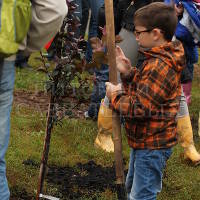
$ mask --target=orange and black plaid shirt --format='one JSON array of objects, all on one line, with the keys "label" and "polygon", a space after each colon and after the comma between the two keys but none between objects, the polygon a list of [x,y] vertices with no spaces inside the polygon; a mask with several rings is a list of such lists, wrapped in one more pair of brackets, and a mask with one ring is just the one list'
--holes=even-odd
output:
[{"label": "orange and black plaid shirt", "polygon": [[178,111],[181,92],[181,87],[180,78],[182,69],[185,65],[184,50],[180,42],[176,41],[177,42],[171,42],[166,45],[159,47],[155,47],[149,50],[143,51],[145,58],[145,60],[139,69],[133,68],[129,75],[122,77],[122,82],[125,90],[113,94],[111,100],[111,107],[116,110],[125,117],[125,127],[128,139],[129,146],[136,149],[158,149],[171,147],[177,143],[176,130],[176,116]]}]

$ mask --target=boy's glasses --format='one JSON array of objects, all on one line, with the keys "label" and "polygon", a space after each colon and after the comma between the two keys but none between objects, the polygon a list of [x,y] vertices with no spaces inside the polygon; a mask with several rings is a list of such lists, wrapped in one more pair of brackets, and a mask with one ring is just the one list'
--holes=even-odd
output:
[{"label": "boy's glasses", "polygon": [[151,29],[147,30],[139,31],[135,30],[134,33],[134,35],[137,37],[139,37],[140,34],[146,32],[151,32],[153,30]]}]

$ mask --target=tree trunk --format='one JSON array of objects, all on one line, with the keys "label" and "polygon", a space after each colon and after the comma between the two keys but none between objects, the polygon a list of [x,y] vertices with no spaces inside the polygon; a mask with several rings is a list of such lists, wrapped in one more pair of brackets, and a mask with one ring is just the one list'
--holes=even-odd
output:
[{"label": "tree trunk", "polygon": [[39,200],[40,197],[39,197],[42,192],[44,180],[46,173],[47,164],[48,160],[48,157],[50,146],[51,133],[53,126],[54,107],[54,100],[53,95],[51,95],[50,100],[49,106],[48,109],[48,113],[46,125],[46,134],[44,144],[42,157],[41,162],[39,175],[38,184],[36,199],[37,200]]}]

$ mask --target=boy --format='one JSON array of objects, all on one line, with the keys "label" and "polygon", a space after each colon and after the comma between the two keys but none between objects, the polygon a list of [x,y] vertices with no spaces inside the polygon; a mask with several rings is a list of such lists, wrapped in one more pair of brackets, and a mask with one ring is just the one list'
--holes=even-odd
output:
[{"label": "boy", "polygon": [[165,166],[167,160],[171,154],[171,148],[177,143],[176,130],[176,116],[179,106],[179,97],[181,93],[181,89],[180,78],[182,69],[185,64],[184,49],[179,41],[171,42],[173,36],[177,25],[177,17],[174,8],[163,3],[152,3],[138,10],[134,15],[135,33],[136,39],[140,47],[140,51],[144,57],[144,62],[137,68],[132,68],[129,60],[124,55],[121,49],[118,46],[116,50],[117,67],[120,72],[124,90],[120,84],[116,86],[107,82],[107,95],[111,102],[111,107],[125,116],[126,123],[125,126],[129,145],[131,149],[129,168],[126,180],[126,187],[128,195],[128,199],[133,200],[155,200],[158,192],[161,192],[162,182],[162,172]]}]

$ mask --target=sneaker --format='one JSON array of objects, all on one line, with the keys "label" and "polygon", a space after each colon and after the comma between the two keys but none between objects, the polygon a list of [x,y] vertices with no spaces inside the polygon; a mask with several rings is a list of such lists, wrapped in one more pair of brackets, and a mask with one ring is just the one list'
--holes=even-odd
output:
[{"label": "sneaker", "polygon": [[97,116],[90,116],[88,111],[84,112],[84,115],[85,119],[91,119],[95,121],[97,121]]},{"label": "sneaker", "polygon": [[84,116],[86,119],[90,118],[88,114],[88,111],[86,111],[85,113],[84,111]]}]

